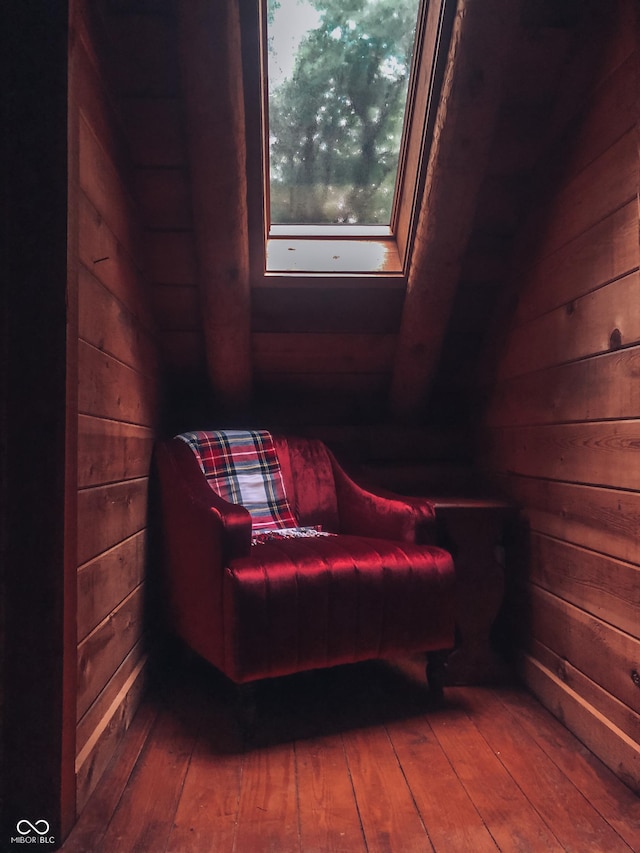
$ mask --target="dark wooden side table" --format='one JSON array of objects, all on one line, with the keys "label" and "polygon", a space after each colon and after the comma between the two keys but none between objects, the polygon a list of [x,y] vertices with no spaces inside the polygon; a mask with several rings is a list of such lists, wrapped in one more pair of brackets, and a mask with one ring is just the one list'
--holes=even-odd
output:
[{"label": "dark wooden side table", "polygon": [[490,498],[444,497],[429,497],[435,507],[439,541],[453,556],[457,581],[457,645],[447,661],[446,683],[456,685],[486,684],[504,680],[508,675],[507,666],[494,649],[491,642],[491,630],[503,600],[505,584],[504,573],[504,539],[507,522],[515,518],[515,509],[511,504]]}]

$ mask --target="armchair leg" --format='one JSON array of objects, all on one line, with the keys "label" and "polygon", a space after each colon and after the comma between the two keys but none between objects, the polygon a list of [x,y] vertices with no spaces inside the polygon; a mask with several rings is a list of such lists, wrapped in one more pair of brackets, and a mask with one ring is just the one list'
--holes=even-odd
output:
[{"label": "armchair leg", "polygon": [[426,673],[430,698],[438,703],[442,702],[444,697],[444,690],[446,667],[447,659],[449,655],[449,650],[428,651],[427,656]]}]

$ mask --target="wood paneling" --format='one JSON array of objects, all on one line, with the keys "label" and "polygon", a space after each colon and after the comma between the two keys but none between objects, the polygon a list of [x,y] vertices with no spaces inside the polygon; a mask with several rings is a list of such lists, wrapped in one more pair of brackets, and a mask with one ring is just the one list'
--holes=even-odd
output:
[{"label": "wood paneling", "polygon": [[311,288],[255,288],[252,294],[252,328],[255,333],[330,333],[381,334],[398,333],[404,292],[400,289],[337,287],[327,286],[321,289]]},{"label": "wood paneling", "polygon": [[[156,299],[152,290],[150,294],[161,333],[157,341],[164,361],[173,372],[192,378],[201,368],[202,348],[195,343],[204,338],[199,306],[196,314],[181,297],[197,284],[192,202],[185,122],[186,112],[179,69],[177,8],[174,3],[110,4],[101,12],[107,49],[105,55],[106,75],[111,82],[110,97],[118,107],[120,128],[127,143],[127,191],[135,198],[136,214],[144,239],[143,252],[138,245],[137,262],[152,285],[160,285]],[[188,332],[183,338],[163,333],[177,330]],[[177,286],[188,285],[184,292]]]},{"label": "wood paneling", "polygon": [[78,720],[84,714],[114,674],[124,659],[141,637],[143,626],[144,589],[141,585],[129,596],[78,645],[78,693],[77,702]]},{"label": "wood paneling", "polygon": [[174,35],[176,26],[175,16],[161,6],[152,7],[146,10],[137,3],[124,5],[112,15],[105,16],[105,22],[110,40],[110,70],[117,93],[125,97],[165,98],[178,95],[178,57]]},{"label": "wood paneling", "polygon": [[85,116],[80,111],[79,124],[79,172],[80,186],[125,249],[134,256],[140,243],[140,224],[136,217],[130,179],[132,175],[120,176],[117,165],[102,146],[102,142],[96,135],[96,129],[90,126]]},{"label": "wood paneling", "polygon": [[586,744],[634,790],[638,790],[638,767],[640,763],[640,750],[636,739],[628,736],[621,730],[604,714],[597,711],[591,703],[583,698],[583,690],[577,691],[570,688],[558,677],[532,656],[528,656],[523,659],[523,672],[529,684],[546,706],[550,708],[581,741]]},{"label": "wood paneling", "polygon": [[531,540],[531,556],[528,573],[529,580],[539,586],[607,623],[618,626],[622,630],[640,640],[640,568],[636,565],[618,560],[564,541],[532,533]]},{"label": "wood paneling", "polygon": [[79,480],[78,485],[82,488],[145,476],[148,472],[152,453],[153,433],[148,427],[114,420],[107,420],[80,414],[78,442]]},{"label": "wood paneling", "polygon": [[254,364],[257,376],[268,374],[376,373],[386,372],[390,366],[397,338],[393,335],[281,334],[260,333],[252,335]]},{"label": "wood paneling", "polygon": [[[618,729],[622,734],[637,743],[637,734],[640,724],[640,715],[626,704],[613,696],[577,668],[537,640],[530,640],[530,653],[540,665],[552,673],[566,686],[581,697],[585,704],[590,706],[607,720],[612,730]],[[637,782],[628,777],[625,782],[637,791]]]},{"label": "wood paneling", "polygon": [[[102,737],[104,731],[113,729],[110,717],[115,711],[114,703],[118,703],[121,699],[128,686],[133,686],[133,682],[137,682],[135,689],[136,696],[145,679],[140,671],[146,664],[147,656],[143,648],[144,639],[142,639],[135,644],[119,666],[98,698],[90,707],[77,723],[77,740],[78,756],[75,764],[78,768],[86,759],[91,760],[90,756],[92,745],[97,739]],[[116,721],[115,728],[120,729],[119,725]]]},{"label": "wood paneling", "polygon": [[540,250],[546,255],[558,249],[627,203],[635,197],[638,179],[637,143],[635,129],[632,129],[562,187],[540,214],[543,223],[543,238]]},{"label": "wood paneling", "polygon": [[[82,823],[76,827],[71,838],[67,840],[66,847],[80,853],[93,849],[98,850],[97,836],[102,837],[106,823],[113,813],[121,797],[123,785],[129,777],[147,737],[156,715],[151,709],[142,707],[132,720],[131,725],[126,732],[127,736],[118,753],[117,767],[113,767],[101,786],[104,796],[99,799],[90,798],[82,812]],[[99,775],[99,771],[86,775],[90,779]]]},{"label": "wood paneling", "polygon": [[178,98],[161,97],[149,98],[141,97],[134,98],[123,98],[121,103],[126,134],[129,142],[131,156],[134,166],[159,167],[174,167],[179,165],[183,166],[187,163],[182,110],[182,101]]},{"label": "wood paneling", "polygon": [[194,285],[155,284],[153,288],[153,296],[156,313],[160,327],[163,332],[172,331],[184,331],[197,334],[201,333],[200,302],[198,290]]},{"label": "wood paneling", "polygon": [[78,201],[79,213],[79,253],[81,264],[105,286],[114,297],[129,308],[139,324],[145,328],[153,328],[149,306],[138,285],[140,274],[140,256],[135,260],[104,219],[101,213],[84,193],[80,193]]},{"label": "wood paneling", "polygon": [[640,525],[640,492],[579,485],[534,478],[524,478],[510,474],[498,477],[497,482],[501,489],[510,491],[517,503],[526,509],[527,520],[532,530],[603,552],[616,558],[636,564],[640,564],[640,538],[636,535]]},{"label": "wood paneling", "polygon": [[[500,487],[520,504],[530,535],[528,557],[517,567],[512,619],[520,625],[520,640],[528,652],[522,659],[522,674],[541,699],[621,777],[637,789],[640,772],[638,671],[640,667],[640,550],[637,534],[640,522],[640,382],[640,350],[638,200],[640,159],[637,146],[639,37],[637,7],[631,0],[618,0],[600,28],[596,19],[568,71],[574,96],[579,78],[584,90],[550,142],[549,159],[540,165],[540,174],[551,168],[552,182],[534,201],[511,282],[522,290],[508,331],[485,418],[484,465]],[[594,78],[585,74],[595,50],[603,59]]]},{"label": "wood paneling", "polygon": [[77,772],[77,790],[78,812],[82,811],[93,789],[108,766],[124,735],[131,724],[140,704],[145,687],[144,670],[147,658],[141,657],[125,682],[97,726],[92,731],[91,738],[80,748],[76,764]]},{"label": "wood paneling", "polygon": [[136,369],[81,341],[80,350],[79,409],[80,413],[109,419],[114,419],[147,426],[152,426],[157,404],[157,392],[149,377]]},{"label": "wood paneling", "polygon": [[614,65],[612,73],[604,77],[600,85],[596,87],[587,105],[585,115],[579,115],[576,122],[577,128],[576,136],[572,143],[571,157],[568,166],[567,176],[577,174],[634,127],[638,77],[637,56],[632,50],[619,65]]},{"label": "wood paneling", "polygon": [[[93,10],[79,2],[76,6],[77,31],[80,35],[74,46],[75,52],[74,60],[77,65],[74,96],[78,111],[76,118],[77,123],[82,115],[83,129],[77,128],[78,135],[92,129],[96,139],[109,156],[118,172],[123,173],[129,170],[129,162],[126,143],[119,123],[112,120],[113,116],[111,109],[113,101],[108,79],[105,79],[98,54],[99,46],[81,35],[92,28]],[[89,155],[88,148],[83,154]],[[80,157],[76,165],[80,166]]]},{"label": "wood paneling", "polygon": [[126,307],[103,285],[83,267],[80,271],[81,286],[79,292],[79,320],[84,340],[98,349],[112,356],[125,364],[134,366],[151,376],[156,375],[158,370],[158,359],[155,342],[150,333],[139,321],[133,313]]},{"label": "wood paneling", "polygon": [[104,51],[110,42],[103,8],[79,5],[77,49],[79,55],[77,133],[79,186],[72,197],[79,220],[78,323],[78,382],[77,607],[78,675],[76,748],[77,808],[82,809],[138,708],[145,682],[144,623],[145,582],[147,568],[148,480],[160,393],[158,343],[144,275],[143,227],[134,193],[134,171],[113,85],[113,68]]},{"label": "wood paneling", "polygon": [[635,272],[613,282],[587,295],[573,299],[565,305],[522,325],[517,336],[511,339],[509,347],[502,360],[500,378],[507,378],[558,364],[583,358],[640,342],[640,274]]},{"label": "wood paneling", "polygon": [[538,316],[584,295],[605,283],[635,270],[640,262],[640,253],[637,236],[637,202],[633,200],[581,234],[554,253],[535,258],[529,270],[523,270],[526,286],[518,303],[518,319],[524,321]]},{"label": "wood paneling", "polygon": [[608,692],[637,712],[640,710],[640,692],[633,679],[633,670],[640,657],[640,640],[591,615],[579,608],[533,585],[529,594],[529,604],[528,622],[532,638],[536,639]]},{"label": "wood paneling", "polygon": [[78,549],[78,564],[80,565],[144,528],[147,521],[147,482],[146,477],[79,491],[78,499],[78,513],[79,525],[83,532]]},{"label": "wood paneling", "polygon": [[[501,383],[497,386],[487,418],[492,427],[504,426],[558,423],[572,421],[612,420],[636,417],[640,409],[640,384],[637,379],[640,362],[640,347],[617,351],[582,361],[556,366]],[[613,426],[603,428],[611,433]]]},{"label": "wood paneling", "polygon": [[193,233],[185,231],[171,231],[167,232],[148,232],[145,238],[146,248],[146,260],[149,279],[154,283],[181,285],[195,285],[197,281],[196,268],[195,246]]},{"label": "wood paneling", "polygon": [[163,352],[174,373],[179,376],[198,376],[199,372],[205,361],[203,332],[199,329],[186,331],[168,330],[162,331],[161,338]]},{"label": "wood paneling", "polygon": [[183,168],[148,168],[136,170],[135,179],[135,187],[146,226],[151,229],[188,229],[192,227],[191,198],[187,179]]},{"label": "wood paneling", "polygon": [[[351,373],[344,370],[334,373],[319,369],[316,373],[307,371],[295,372],[257,373],[256,386],[258,390],[266,390],[268,394],[279,391],[286,392],[290,397],[290,405],[298,406],[310,392],[326,392],[328,400],[333,392],[337,395],[343,393],[366,396],[369,392],[379,392],[388,389],[389,375],[384,373],[355,372]],[[309,417],[304,417],[297,422],[302,426],[314,422],[312,414],[313,404],[308,411]],[[338,423],[350,417],[346,414],[338,418]],[[320,397],[313,401],[322,407],[323,402]],[[279,402],[286,406],[286,401],[282,400]],[[330,418],[328,422],[334,422],[335,418]]]},{"label": "wood paneling", "polygon": [[103,553],[81,567],[78,573],[78,639],[82,639],[124,599],[130,592],[144,580],[144,570],[146,555],[146,531],[142,530]]},{"label": "wood paneling", "polygon": [[496,430],[493,440],[492,464],[504,472],[535,477],[546,477],[567,482],[582,483],[626,489],[636,489],[638,485],[637,456],[640,437],[640,422],[633,420],[617,421],[613,421],[537,426]]}]

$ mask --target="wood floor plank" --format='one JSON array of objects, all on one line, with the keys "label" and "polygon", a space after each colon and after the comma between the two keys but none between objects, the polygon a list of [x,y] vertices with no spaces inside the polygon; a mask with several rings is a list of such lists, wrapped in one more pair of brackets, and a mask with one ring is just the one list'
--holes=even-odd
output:
[{"label": "wood floor plank", "polygon": [[200,745],[189,767],[180,801],[169,837],[166,853],[184,853],[188,851],[232,851],[236,832],[242,768],[241,759],[238,755],[223,755],[208,752]]},{"label": "wood floor plank", "polygon": [[552,831],[541,818],[488,745],[465,711],[458,707],[449,707],[445,713],[431,717],[430,724],[440,744],[498,846],[505,853],[543,851],[560,851],[564,850]]},{"label": "wood floor plank", "polygon": [[388,732],[432,844],[437,853],[495,853],[497,846],[465,789],[432,731],[426,716],[422,716],[387,725]]},{"label": "wood floor plank", "polygon": [[187,771],[179,803],[169,838],[166,853],[184,853],[188,851],[231,851],[235,842],[243,765],[243,749],[239,730],[228,703],[209,693],[202,697],[194,696],[191,700],[194,711],[200,705],[199,722],[199,734]]},{"label": "wood floor plank", "polygon": [[384,726],[376,726],[371,728],[355,729],[343,734],[347,758],[366,841],[368,853],[426,853],[433,849]]},{"label": "wood floor plank", "polygon": [[301,850],[298,824],[294,750],[292,744],[286,743],[249,751],[244,758],[238,817],[235,853],[284,853],[294,853]]},{"label": "wood floor plank", "polygon": [[[555,835],[566,850],[605,850],[609,853],[629,853],[629,847],[598,813],[579,790],[567,780],[563,773],[514,717],[505,725],[505,707],[492,693],[480,695],[475,691],[468,691],[464,694],[467,706],[476,726],[530,802],[548,824],[553,826]],[[556,792],[563,789],[563,795],[560,799]],[[524,751],[521,743],[529,741]],[[452,688],[451,695],[456,698],[456,691]]]},{"label": "wood floor plank", "polygon": [[335,735],[299,741],[295,744],[301,847],[303,853],[367,853],[341,736]]},{"label": "wood floor plank", "polygon": [[104,836],[100,850],[109,853],[116,851],[124,853],[146,853],[165,850],[174,818],[182,792],[182,788],[197,734],[169,709],[164,708],[161,712]]},{"label": "wood floor plank", "polygon": [[229,684],[206,667],[194,667],[184,660],[169,668],[164,685],[148,694],[123,742],[119,760],[112,765],[94,791],[74,831],[62,848],[63,853],[252,853],[429,853],[577,851],[640,851],[640,800],[596,759],[538,703],[519,688],[447,688],[443,708],[429,707],[423,683],[407,672],[366,665],[265,683],[257,694],[256,723],[250,743],[244,748]]},{"label": "wood floor plank", "polygon": [[617,777],[570,732],[554,717],[545,710],[533,697],[521,690],[512,688],[502,688],[494,693],[516,718],[532,739],[542,747],[566,776],[584,795],[605,820],[616,830],[632,850],[640,850],[640,798]]},{"label": "wood floor plank", "polygon": [[179,802],[171,828],[165,853],[183,853],[202,850],[233,851],[237,823],[244,748],[242,732],[229,684],[215,670],[183,649],[174,662],[172,674],[168,682],[174,689],[164,690],[164,701],[182,721],[184,728],[197,734],[192,755],[185,776]]},{"label": "wood floor plank", "polygon": [[94,792],[89,799],[78,821],[63,847],[65,853],[84,853],[103,849],[102,842],[105,832],[121,798],[158,714],[157,708],[144,703],[136,714],[112,763]]}]

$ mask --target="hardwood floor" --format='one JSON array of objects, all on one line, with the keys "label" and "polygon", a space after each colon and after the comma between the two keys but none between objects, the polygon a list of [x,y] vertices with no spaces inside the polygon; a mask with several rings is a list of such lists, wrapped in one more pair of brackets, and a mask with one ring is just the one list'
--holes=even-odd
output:
[{"label": "hardwood floor", "polygon": [[61,849],[66,853],[286,853],[394,853],[511,851],[575,851],[592,853],[640,850],[640,799],[588,752],[563,726],[520,688],[447,688],[443,707],[429,707],[417,662],[394,666],[378,663],[342,667],[263,683],[254,690],[250,736],[244,736],[232,688],[206,666],[191,660],[163,674],[139,711],[114,762],[97,787],[72,834]]}]

